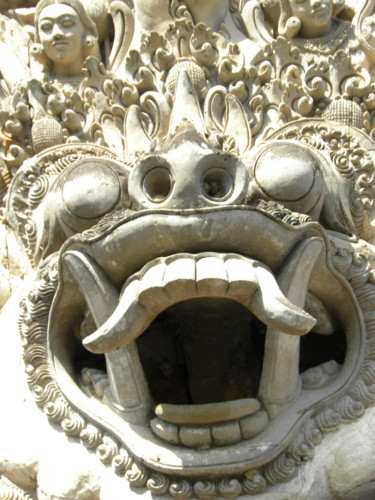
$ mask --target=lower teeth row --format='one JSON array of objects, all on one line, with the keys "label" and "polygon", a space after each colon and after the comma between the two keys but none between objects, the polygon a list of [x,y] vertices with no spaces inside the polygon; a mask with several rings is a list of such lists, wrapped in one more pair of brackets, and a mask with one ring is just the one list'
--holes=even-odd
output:
[{"label": "lower teeth row", "polygon": [[191,448],[207,449],[213,447],[218,447],[232,445],[244,440],[252,439],[263,431],[268,423],[267,413],[262,409],[255,413],[237,420],[208,425],[179,425],[166,422],[158,418],[152,419],[150,423],[152,431],[160,438],[171,444],[178,445],[182,445]]}]

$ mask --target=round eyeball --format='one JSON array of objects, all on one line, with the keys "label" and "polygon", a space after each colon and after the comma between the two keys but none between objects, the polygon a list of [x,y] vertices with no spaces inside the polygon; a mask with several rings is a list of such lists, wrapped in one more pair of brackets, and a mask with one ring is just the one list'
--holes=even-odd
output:
[{"label": "round eyeball", "polygon": [[121,188],[119,179],[115,171],[112,169],[108,160],[91,158],[83,160],[72,168],[66,175],[62,191],[62,197],[66,207],[70,213],[77,217],[84,219],[95,219],[104,215],[114,208],[121,196]]},{"label": "round eyeball", "polygon": [[319,171],[319,165],[317,159],[305,148],[296,144],[273,144],[262,152],[257,159],[254,172],[256,181],[259,186],[268,197],[281,202],[293,202],[301,199],[307,195],[313,187],[317,172]]}]

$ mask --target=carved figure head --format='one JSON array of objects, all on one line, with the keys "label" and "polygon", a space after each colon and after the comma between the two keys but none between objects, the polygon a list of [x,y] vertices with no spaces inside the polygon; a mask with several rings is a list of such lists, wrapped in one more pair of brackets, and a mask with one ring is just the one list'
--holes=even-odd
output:
[{"label": "carved figure head", "polygon": [[300,35],[306,38],[312,38],[324,35],[331,29],[331,21],[333,10],[333,0],[289,0],[289,5],[292,16],[294,16],[299,19],[301,26],[299,32]]},{"label": "carved figure head", "polygon": [[332,0],[264,0],[261,2],[264,9],[266,18],[277,27],[277,33],[291,38],[297,34],[305,38],[313,38],[322,36],[330,32],[331,26],[331,21],[336,11],[342,8],[342,1],[336,2]]},{"label": "carved figure head", "polygon": [[36,41],[32,49],[34,57],[44,55],[44,64],[50,66],[54,73],[63,76],[75,75],[80,74],[83,62],[90,55],[97,55],[97,45],[98,39],[96,27],[87,14],[83,6],[79,0],[45,0],[38,3],[35,15]]}]

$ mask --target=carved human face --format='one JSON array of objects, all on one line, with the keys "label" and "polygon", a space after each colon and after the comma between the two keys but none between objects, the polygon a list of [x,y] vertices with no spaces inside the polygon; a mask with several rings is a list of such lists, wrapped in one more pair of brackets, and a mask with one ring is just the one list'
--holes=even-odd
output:
[{"label": "carved human face", "polygon": [[62,4],[54,4],[48,6],[42,10],[38,20],[38,29],[41,42],[48,57],[55,63],[66,66],[82,60],[82,41],[84,33],[84,27],[76,11],[68,5]]},{"label": "carved human face", "polygon": [[307,38],[312,38],[322,36],[329,32],[331,25],[331,21],[333,8],[333,4],[332,0],[289,0],[292,15],[298,18],[301,22],[301,28],[299,34]]}]

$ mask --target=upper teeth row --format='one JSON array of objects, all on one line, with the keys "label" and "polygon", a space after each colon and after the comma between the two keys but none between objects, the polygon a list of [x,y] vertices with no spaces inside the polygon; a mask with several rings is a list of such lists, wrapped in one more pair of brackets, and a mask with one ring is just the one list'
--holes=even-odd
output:
[{"label": "upper teeth row", "polygon": [[91,351],[97,353],[105,353],[129,344],[139,336],[163,310],[178,302],[199,297],[224,297],[235,300],[247,307],[255,316],[267,325],[289,334],[304,335],[316,324],[314,318],[288,300],[281,291],[270,269],[260,262],[235,254],[201,253],[196,255],[188,254],[179,254],[167,257],[158,258],[149,263],[138,273],[130,277],[125,284],[118,306],[108,320],[94,333],[84,340],[84,345]]}]

